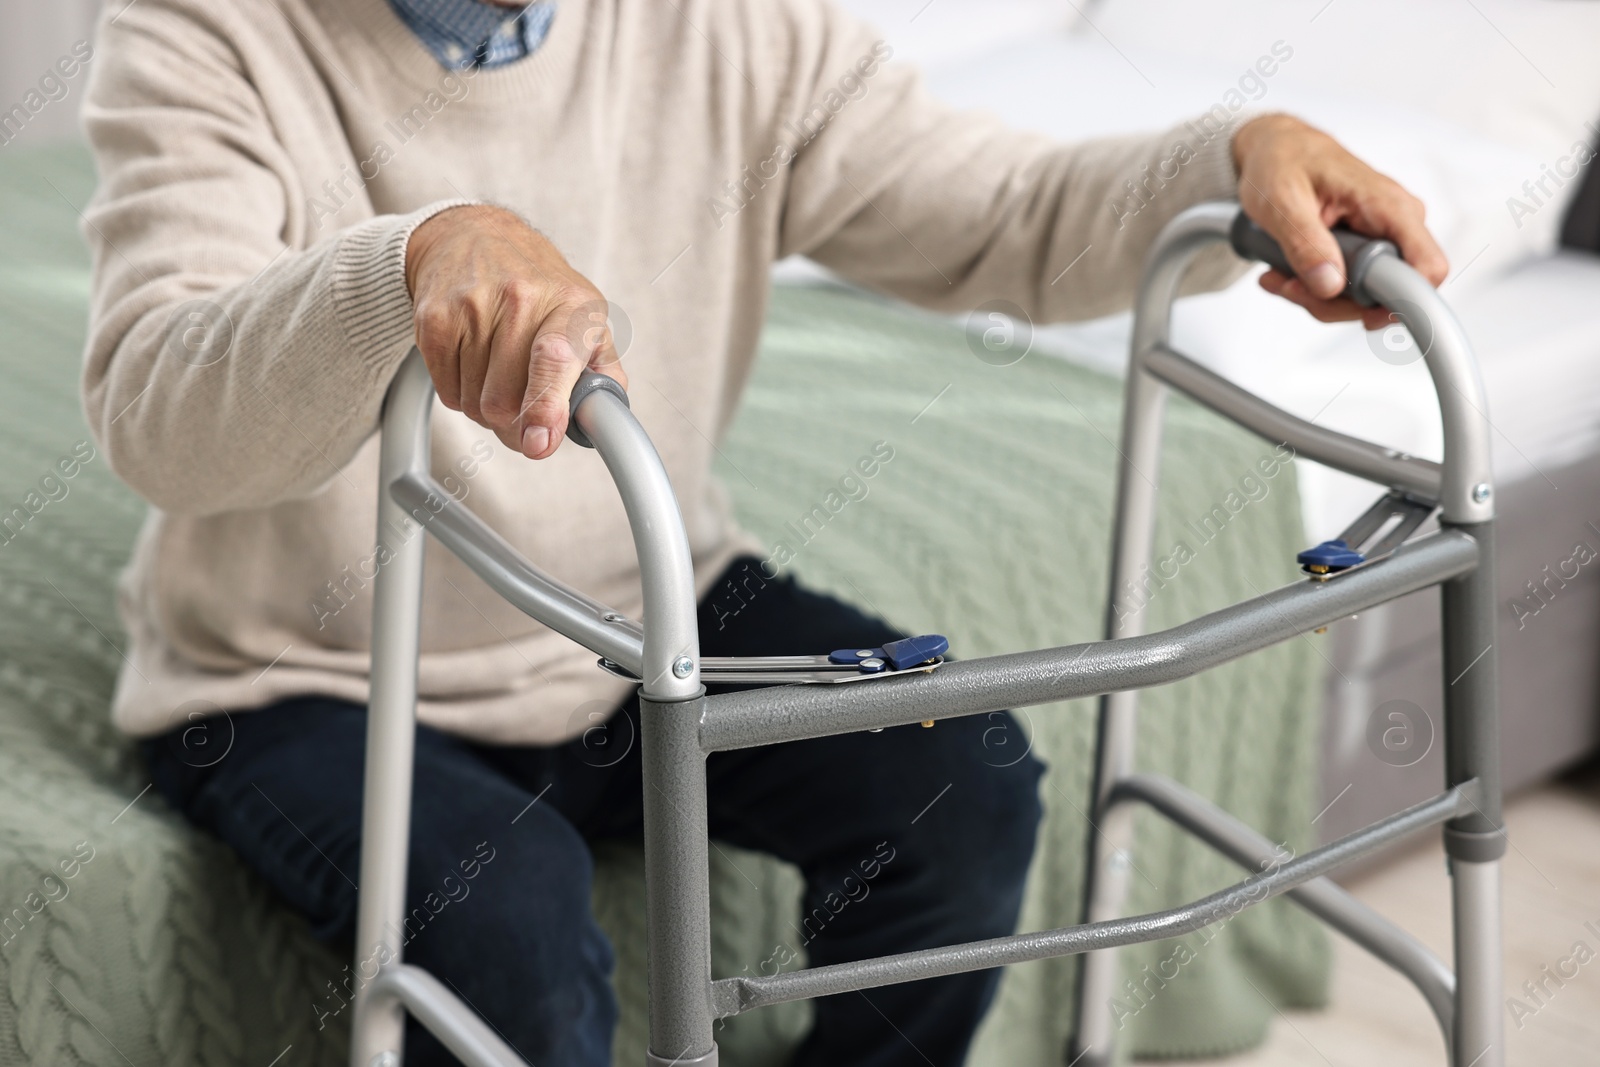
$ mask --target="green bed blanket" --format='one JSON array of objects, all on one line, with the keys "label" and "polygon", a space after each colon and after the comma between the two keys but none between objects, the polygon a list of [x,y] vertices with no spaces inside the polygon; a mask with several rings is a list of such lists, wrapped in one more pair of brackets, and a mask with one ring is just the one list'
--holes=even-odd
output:
[{"label": "green bed blanket", "polygon": [[[189,828],[154,796],[136,753],[110,729],[106,705],[122,653],[112,591],[143,509],[94,452],[75,397],[88,276],[75,228],[94,179],[83,149],[69,146],[0,154],[0,511],[14,517],[0,542],[0,1064],[289,1065],[344,1063],[348,1012],[323,1016],[346,961],[322,945],[216,842]],[[1003,368],[975,359],[962,329],[935,318],[833,289],[778,289],[746,407],[722,449],[722,473],[744,521],[803,580],[862,604],[911,631],[942,631],[962,657],[1096,638],[1101,627],[1120,389],[1114,381],[1036,354]],[[1294,849],[1309,842],[1321,656],[1305,639],[1148,694],[1141,729],[1141,766],[1171,773]],[[1288,581],[1301,535],[1292,469],[1259,474],[1269,448],[1185,403],[1170,406],[1158,546],[1187,549],[1152,594],[1152,623],[1169,625]],[[1154,1057],[1228,1051],[1258,1042],[1276,1006],[1318,1005],[1325,994],[1329,950],[1318,928],[1278,900],[1211,930],[1125,954],[1142,992],[1120,998],[1126,1047]],[[1085,702],[1028,709],[1019,736],[995,736],[996,760],[1010,760],[1030,745],[1050,766],[1042,790],[1047,813],[1022,919],[1029,930],[1077,922],[1092,744],[1092,705]],[[768,858],[725,848],[713,854],[715,966],[719,975],[753,970],[796,941],[798,875]],[[1059,959],[1010,969],[971,1061],[984,1067],[1057,1067],[1072,1018],[1073,962]],[[603,850],[594,904],[617,944],[623,1017],[615,1063],[638,1065],[644,1050],[642,867],[636,848]],[[1145,910],[1175,903],[1236,880],[1237,870],[1148,816],[1140,818],[1133,906]],[[717,1035],[729,1067],[781,1064],[809,1023],[806,1005],[782,1005],[730,1021]],[[862,489],[840,481],[874,445],[893,453]],[[1227,525],[1212,535],[1197,522],[1221,505]],[[801,530],[794,523],[820,505],[829,518]]]}]

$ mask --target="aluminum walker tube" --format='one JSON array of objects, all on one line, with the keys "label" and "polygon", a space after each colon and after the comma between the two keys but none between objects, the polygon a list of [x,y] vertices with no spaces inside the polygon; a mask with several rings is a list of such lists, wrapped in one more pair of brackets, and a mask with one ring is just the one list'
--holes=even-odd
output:
[{"label": "aluminum walker tube", "polygon": [[[1108,638],[1134,637],[1144,632],[1144,602],[1129,596],[1139,571],[1151,559],[1157,499],[1162,421],[1167,387],[1145,371],[1146,352],[1167,342],[1170,332],[1170,309],[1186,270],[1200,252],[1224,237],[1238,210],[1237,205],[1209,204],[1182,213],[1161,232],[1151,253],[1135,304],[1131,362],[1127,373],[1111,563],[1111,587],[1105,629]],[[1130,691],[1103,696],[1100,704],[1085,886],[1084,922],[1107,921],[1120,914],[1126,896],[1132,838],[1132,810],[1108,803],[1116,781],[1134,770],[1138,693]],[[1117,955],[1110,950],[1085,954],[1079,972],[1077,1021],[1071,1058],[1086,1067],[1110,1065],[1113,1046],[1113,1022],[1109,1007],[1118,975]]]},{"label": "aluminum walker tube", "polygon": [[393,536],[414,520],[394,498],[387,486],[415,469],[426,470],[433,386],[421,358],[405,360],[390,387],[383,410],[377,540],[393,546],[393,556],[376,574],[373,607],[371,685],[365,761],[355,969],[357,988],[352,1018],[351,1067],[399,1067],[405,1015],[399,1000],[374,997],[372,983],[385,969],[400,966],[409,842],[420,621],[425,538]]},{"label": "aluminum walker tube", "polygon": [[[1456,988],[1454,973],[1417,939],[1325,877],[1305,883],[1288,891],[1286,896],[1405,976],[1420,991],[1438,1021],[1447,1049],[1453,1041]],[[1286,862],[1282,848],[1208,800],[1167,777],[1135,774],[1120,779],[1112,795],[1113,804],[1143,803],[1241,865],[1252,870],[1267,870]]]},{"label": "aluminum walker tube", "polygon": [[647,921],[650,930],[651,1012],[650,1064],[716,1067],[712,1027],[704,757],[698,742],[700,684],[696,597],[687,537],[664,465],[614,381],[587,372],[573,392],[570,437],[599,452],[623,500],[638,554],[644,598],[643,628],[542,574],[467,512],[456,513],[428,473],[433,386],[420,353],[413,349],[391,383],[383,412],[380,468],[379,541],[398,546],[375,578],[371,692],[364,791],[356,966],[358,984],[351,1050],[351,1067],[400,1067],[406,1009],[475,1067],[498,1067],[514,1060],[443,985],[401,962],[415,731],[424,538],[391,536],[414,520],[473,568],[496,592],[548,627],[639,663],[646,792]]},{"label": "aluminum walker tube", "polygon": [[696,598],[692,562],[682,518],[667,473],[647,435],[624,404],[587,402],[578,405],[574,420],[600,453],[621,494],[630,522],[640,566],[645,602],[640,702],[643,773],[650,1031],[647,1067],[717,1067],[711,1000],[710,913],[705,754],[699,748],[698,733],[705,692],[700,681]]},{"label": "aluminum walker tube", "polygon": [[1444,738],[1447,783],[1477,778],[1480,798],[1471,812],[1445,825],[1444,838],[1452,884],[1452,909],[1457,995],[1453,1067],[1502,1067],[1505,1057],[1501,992],[1502,953],[1499,866],[1507,844],[1501,810],[1496,660],[1492,650],[1496,641],[1492,520],[1446,527],[1467,531],[1484,546],[1484,562],[1475,570],[1442,585],[1441,609],[1444,644]]},{"label": "aluminum walker tube", "polygon": [[932,671],[916,671],[851,685],[790,685],[708,696],[700,730],[701,744],[707,753],[903,725],[1163,685],[1191,676],[1382,603],[1467,573],[1478,564],[1480,545],[1458,529],[1417,538],[1388,557],[1330,583],[1299,581],[1153,634],[949,662]]},{"label": "aluminum walker tube", "polygon": [[[1327,431],[1280,411],[1194,364],[1169,344],[1171,309],[1183,274],[1202,248],[1228,239],[1238,253],[1287,269],[1277,245],[1233,204],[1215,203],[1194,207],[1171,221],[1153,246],[1135,304],[1132,350],[1127,383],[1107,634],[1112,637],[1139,634],[1144,623],[1141,605],[1129,595],[1138,569],[1148,563],[1153,529],[1163,390],[1172,386],[1268,440],[1293,445],[1298,455],[1436,501],[1445,527],[1486,534],[1493,511],[1488,422],[1483,384],[1463,330],[1435,290],[1386,244],[1337,233],[1345,253],[1350,295],[1361,303],[1386,307],[1406,325],[1422,350],[1437,394],[1444,431],[1444,461],[1436,465]],[[1498,1017],[1480,1021],[1499,982],[1498,900],[1487,838],[1499,830],[1494,698],[1482,696],[1493,665],[1447,707],[1446,734],[1471,738],[1454,742],[1450,782],[1483,775],[1495,810],[1481,818],[1458,819],[1446,840],[1472,832],[1474,844],[1452,852],[1456,900],[1458,985],[1453,1058],[1483,1054],[1483,1067],[1499,1062]],[[1131,830],[1128,813],[1108,803],[1117,781],[1133,771],[1137,706],[1135,693],[1117,693],[1104,698],[1100,714],[1086,893],[1085,921],[1105,921],[1120,913],[1125,898]],[[1071,1052],[1086,1067],[1102,1067],[1113,1060],[1112,1020],[1107,1006],[1118,975],[1114,952],[1086,953],[1078,991],[1078,1024]],[[1477,573],[1457,578],[1445,587],[1447,663],[1466,671],[1472,655],[1492,658],[1492,621],[1465,623],[1490,614],[1482,605],[1489,559],[1487,536]]]},{"label": "aluminum walker tube", "polygon": [[917,950],[896,955],[766,975],[732,977],[715,982],[714,993],[719,1015],[728,1016],[768,1005],[1018,963],[1172,938],[1225,920],[1272,897],[1313,882],[1344,864],[1471,809],[1478,784],[1468,782],[1335,841],[1200,899],[1154,913],[960,944]]}]

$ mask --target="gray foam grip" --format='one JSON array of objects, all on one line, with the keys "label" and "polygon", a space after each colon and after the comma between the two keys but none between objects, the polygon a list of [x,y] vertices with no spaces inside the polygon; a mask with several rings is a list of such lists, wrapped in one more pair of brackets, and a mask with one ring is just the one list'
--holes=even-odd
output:
[{"label": "gray foam grip", "polygon": [[[1382,255],[1399,255],[1396,247],[1389,241],[1365,236],[1343,227],[1335,227],[1332,232],[1344,255],[1347,284],[1344,293],[1363,306],[1375,306],[1376,302],[1365,290],[1362,283],[1368,268],[1374,259]],[[1289,278],[1295,276],[1279,243],[1241,210],[1230,228],[1230,243],[1236,253],[1246,259],[1264,262]]]}]

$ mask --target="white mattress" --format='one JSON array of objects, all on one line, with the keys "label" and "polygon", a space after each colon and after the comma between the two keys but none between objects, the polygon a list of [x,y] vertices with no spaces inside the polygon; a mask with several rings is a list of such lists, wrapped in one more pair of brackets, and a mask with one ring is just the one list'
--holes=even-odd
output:
[{"label": "white mattress", "polygon": [[[1528,150],[1464,128],[1446,119],[1285,80],[1266,89],[1260,103],[1307,116],[1413,190],[1429,205],[1430,223],[1458,272],[1443,288],[1474,343],[1488,388],[1498,482],[1539,477],[1600,451],[1600,257],[1552,253],[1561,207],[1552,204],[1518,228],[1504,205],[1526,177],[1539,174],[1540,160]],[[1423,363],[1395,366],[1377,358],[1359,326],[1318,324],[1298,308],[1267,296],[1249,278],[1226,292],[1186,300],[1175,313],[1174,346],[1263,397],[1303,417],[1425,457],[1439,458],[1441,437],[1436,402]],[[1067,140],[1160,129],[1215,105],[1240,74],[1236,67],[1111,43],[1082,25],[1077,32],[1036,32],[973,54],[947,53],[928,73],[933,91],[957,105],[985,108],[1015,124]],[[1303,462],[1301,484],[1308,539],[1332,537],[1377,495],[1372,485]],[[1126,365],[1129,319],[1118,316],[1089,323],[1044,327],[1036,331],[1035,349],[1119,374]],[[805,280],[807,270],[787,263],[775,275],[779,282]]]}]

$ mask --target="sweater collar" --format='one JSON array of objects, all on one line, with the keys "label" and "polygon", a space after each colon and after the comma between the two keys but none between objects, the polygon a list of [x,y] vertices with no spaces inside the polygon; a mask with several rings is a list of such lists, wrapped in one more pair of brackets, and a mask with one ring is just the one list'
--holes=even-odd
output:
[{"label": "sweater collar", "polygon": [[[469,67],[456,77],[471,77],[470,97],[453,106],[464,108],[495,107],[531,99],[554,101],[566,91],[582,43],[592,37],[590,21],[594,5],[585,0],[562,0],[560,18],[553,20],[538,51],[523,60],[491,68]],[[377,51],[392,75],[421,94],[438,89],[441,67],[435,57],[401,17],[390,0],[305,0],[309,7],[322,13],[321,23],[334,38],[331,53]]]}]

